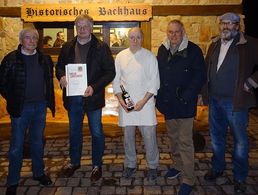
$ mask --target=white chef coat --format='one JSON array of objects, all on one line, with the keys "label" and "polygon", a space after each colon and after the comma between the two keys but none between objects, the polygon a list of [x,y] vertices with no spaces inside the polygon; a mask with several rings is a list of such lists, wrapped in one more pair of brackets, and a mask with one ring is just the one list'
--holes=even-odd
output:
[{"label": "white chef coat", "polygon": [[[156,95],[160,85],[159,73],[158,68],[158,63],[156,58],[154,54],[150,51],[146,49],[142,48],[135,53],[132,53],[129,48],[122,51],[117,55],[115,60],[116,74],[115,78],[112,83],[114,92],[114,94],[121,93],[120,85],[122,84],[131,97],[134,103],[136,103],[140,100],[144,98],[145,94],[148,92]],[[119,104],[119,126],[151,126],[157,124],[155,102],[153,95],[140,111],[133,111],[126,113],[123,108]]]}]

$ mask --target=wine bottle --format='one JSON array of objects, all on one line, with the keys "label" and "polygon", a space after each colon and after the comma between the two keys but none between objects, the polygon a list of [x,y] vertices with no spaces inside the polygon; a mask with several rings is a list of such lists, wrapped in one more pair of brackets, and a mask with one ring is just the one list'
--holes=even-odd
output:
[{"label": "wine bottle", "polygon": [[122,84],[121,86],[120,84],[120,87],[122,91],[122,97],[124,101],[127,106],[127,110],[130,111],[134,109],[134,104],[129,94],[125,89]]}]

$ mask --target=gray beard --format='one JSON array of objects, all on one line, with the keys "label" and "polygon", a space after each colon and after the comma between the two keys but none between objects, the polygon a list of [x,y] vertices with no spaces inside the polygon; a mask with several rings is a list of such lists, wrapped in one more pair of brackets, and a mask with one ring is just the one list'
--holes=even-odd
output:
[{"label": "gray beard", "polygon": [[237,35],[238,31],[232,30],[233,31],[227,30],[223,30],[220,35],[220,38],[223,40],[227,41],[231,40]]}]

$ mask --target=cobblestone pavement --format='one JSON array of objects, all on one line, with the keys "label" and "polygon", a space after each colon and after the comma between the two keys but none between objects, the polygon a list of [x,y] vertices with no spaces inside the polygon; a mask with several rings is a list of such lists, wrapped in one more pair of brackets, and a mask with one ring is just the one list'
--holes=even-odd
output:
[{"label": "cobblestone pavement", "polygon": [[[22,167],[20,184],[17,195],[27,194],[25,195],[53,195],[106,194],[176,194],[180,184],[180,179],[169,180],[164,178],[165,173],[172,163],[169,153],[170,150],[168,145],[169,141],[166,132],[157,132],[160,155],[160,165],[158,169],[158,178],[156,183],[149,183],[146,178],[146,164],[144,150],[144,146],[140,135],[138,132],[136,139],[138,163],[137,171],[132,179],[127,180],[121,177],[123,169],[124,152],[123,145],[123,136],[113,137],[106,137],[106,146],[104,158],[103,173],[103,177],[97,182],[91,183],[90,179],[91,167],[91,157],[90,159],[91,144],[89,136],[84,136],[83,149],[83,156],[81,162],[81,168],[77,170],[72,178],[63,178],[59,176],[60,170],[65,166],[68,161],[68,142],[67,138],[46,139],[45,154],[46,171],[53,180],[53,185],[49,187],[40,187],[36,181],[32,180],[31,167],[31,161],[25,159]],[[210,138],[207,131],[200,131],[206,141],[206,145],[204,150],[195,153],[195,163],[196,183],[193,194],[196,195],[215,195],[234,194],[232,178],[232,163],[231,159],[232,143],[232,138],[228,135],[228,144],[226,156],[227,168],[222,178],[214,182],[207,182],[202,178],[210,166],[209,162],[211,154]],[[249,175],[246,181],[248,185],[246,194],[258,194],[258,116],[251,115],[249,124],[250,152],[250,156],[249,160],[250,168]],[[0,141],[0,195],[4,194],[6,189],[5,185],[8,165],[7,157],[7,153],[9,146],[9,141]]]}]

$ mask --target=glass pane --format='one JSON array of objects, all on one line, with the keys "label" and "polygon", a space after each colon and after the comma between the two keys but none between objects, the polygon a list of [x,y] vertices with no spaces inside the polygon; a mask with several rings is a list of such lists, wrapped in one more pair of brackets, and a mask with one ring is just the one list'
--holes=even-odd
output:
[{"label": "glass pane", "polygon": [[43,31],[43,48],[48,48],[55,47],[59,48],[62,47],[63,43],[67,41],[67,29],[65,28],[44,28]]},{"label": "glass pane", "polygon": [[128,32],[130,28],[126,28],[122,27],[120,28],[110,28],[110,47],[127,47],[129,46],[128,39]]},{"label": "glass pane", "polygon": [[103,41],[103,25],[94,25],[93,28],[93,34],[99,39]]},{"label": "glass pane", "polygon": [[[103,25],[94,25],[93,28],[93,33],[98,39],[103,40]],[[74,36],[76,36],[77,35],[76,28],[74,25]]]}]

